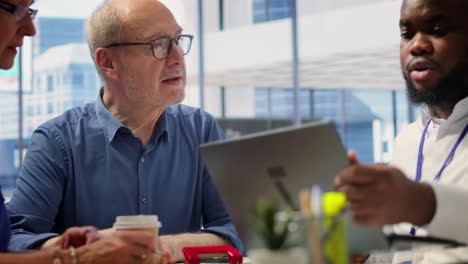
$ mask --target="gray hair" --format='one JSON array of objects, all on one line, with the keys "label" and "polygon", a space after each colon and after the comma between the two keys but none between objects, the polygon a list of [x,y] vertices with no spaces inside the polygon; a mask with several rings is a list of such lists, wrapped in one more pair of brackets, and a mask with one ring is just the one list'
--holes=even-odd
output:
[{"label": "gray hair", "polygon": [[107,0],[95,10],[87,20],[85,29],[89,48],[91,56],[94,62],[99,75],[104,80],[102,73],[96,63],[95,52],[97,48],[105,46],[115,42],[119,42],[122,31],[122,20],[120,15],[116,8],[111,4],[109,0]]}]

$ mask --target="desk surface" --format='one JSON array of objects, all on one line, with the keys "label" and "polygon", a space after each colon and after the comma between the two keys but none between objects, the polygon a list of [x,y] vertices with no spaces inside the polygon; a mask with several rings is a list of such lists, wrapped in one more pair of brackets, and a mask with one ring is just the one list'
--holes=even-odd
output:
[{"label": "desk surface", "polygon": [[[248,257],[244,257],[243,260],[243,264],[253,264],[249,258]],[[200,263],[203,264],[227,264],[225,263]],[[185,263],[183,262],[178,262],[175,264],[181,263]]]},{"label": "desk surface", "polygon": [[416,263],[420,264],[449,263],[455,264],[456,263],[468,263],[468,247],[450,248],[441,248],[440,246],[431,247],[419,248],[409,251],[381,252],[373,253],[365,263],[367,264],[380,263],[389,263],[396,264],[408,262]]}]

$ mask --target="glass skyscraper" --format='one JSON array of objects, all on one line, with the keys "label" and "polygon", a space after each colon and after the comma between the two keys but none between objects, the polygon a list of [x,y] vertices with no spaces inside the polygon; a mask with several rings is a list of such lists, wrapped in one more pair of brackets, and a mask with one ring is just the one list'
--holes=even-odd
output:
[{"label": "glass skyscraper", "polygon": [[[24,148],[28,147],[32,131],[39,125],[73,107],[82,105],[87,102],[94,100],[100,85],[99,79],[91,59],[85,39],[84,28],[85,19],[65,18],[55,18],[39,17],[35,22],[37,34],[32,40],[31,69],[23,69],[31,71],[31,90],[23,91],[23,126]],[[0,135],[0,185],[7,197],[15,185],[15,181],[19,166],[18,143],[18,99],[16,90],[8,89],[2,84],[2,93],[0,125],[1,129]]]},{"label": "glass skyscraper", "polygon": [[53,47],[71,43],[81,43],[85,42],[85,37],[84,28],[85,20],[77,18],[60,18],[38,17],[35,23],[37,34],[32,40],[33,44],[33,57],[40,55],[50,48]]}]

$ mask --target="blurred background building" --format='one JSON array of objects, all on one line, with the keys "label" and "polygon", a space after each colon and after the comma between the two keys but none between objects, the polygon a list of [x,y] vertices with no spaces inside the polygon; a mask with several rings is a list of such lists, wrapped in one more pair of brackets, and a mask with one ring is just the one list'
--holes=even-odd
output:
[{"label": "blurred background building", "polygon": [[[294,1],[289,0],[165,0],[186,33],[196,35],[191,52],[187,55],[188,83],[185,104],[201,107],[214,115],[229,137],[290,125],[317,119],[333,120],[346,148],[355,149],[363,162],[385,162],[390,159],[394,134],[405,124],[413,120],[415,110],[408,103],[400,70],[398,55],[399,35],[398,22],[400,0],[298,0],[296,16],[292,14]],[[3,189],[11,190],[32,131],[43,122],[69,109],[95,100],[101,84],[89,54],[84,35],[84,19],[90,13],[78,14],[82,18],[41,16],[41,11],[36,22],[38,35],[32,38],[28,57],[24,51],[21,75],[28,77],[20,78],[18,61],[14,70],[0,72],[0,184]],[[293,34],[293,20],[297,23],[297,34]],[[293,53],[298,55],[297,64],[294,64]],[[96,5],[95,1],[85,0],[88,5]],[[18,90],[20,79],[24,89]],[[22,117],[19,113],[20,101],[22,105]],[[294,76],[299,80],[295,88]],[[198,26],[201,21],[203,25],[201,32]],[[292,41],[296,35],[297,45]]]}]

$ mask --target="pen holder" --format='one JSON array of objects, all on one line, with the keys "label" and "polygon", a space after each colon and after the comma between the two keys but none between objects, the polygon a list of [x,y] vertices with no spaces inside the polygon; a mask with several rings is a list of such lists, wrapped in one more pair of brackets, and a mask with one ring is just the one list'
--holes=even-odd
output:
[{"label": "pen holder", "polygon": [[346,222],[343,214],[338,214],[334,216],[322,217],[304,216],[302,213],[296,212],[290,224],[290,239],[295,240],[301,240],[308,253],[309,257],[308,263],[313,264],[345,264],[349,262],[347,246],[346,229]]},{"label": "pen holder", "polygon": [[323,218],[323,230],[321,240],[323,246],[324,258],[326,263],[335,264],[344,264],[348,263],[348,252],[347,248],[346,227],[346,222],[344,216],[341,214],[337,215]]}]

